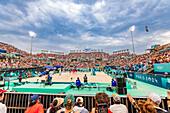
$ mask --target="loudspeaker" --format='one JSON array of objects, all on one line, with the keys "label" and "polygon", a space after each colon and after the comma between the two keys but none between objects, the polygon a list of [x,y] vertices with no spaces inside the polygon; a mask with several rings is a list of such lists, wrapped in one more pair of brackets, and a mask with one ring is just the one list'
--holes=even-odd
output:
[{"label": "loudspeaker", "polygon": [[126,82],[125,78],[116,78],[116,82],[118,83],[122,83]]},{"label": "loudspeaker", "polygon": [[122,88],[124,87],[117,87],[117,93],[120,94],[125,94],[123,95],[127,94],[127,88],[126,87]]},{"label": "loudspeaker", "polygon": [[126,87],[126,83],[118,82],[117,85],[117,87]]}]

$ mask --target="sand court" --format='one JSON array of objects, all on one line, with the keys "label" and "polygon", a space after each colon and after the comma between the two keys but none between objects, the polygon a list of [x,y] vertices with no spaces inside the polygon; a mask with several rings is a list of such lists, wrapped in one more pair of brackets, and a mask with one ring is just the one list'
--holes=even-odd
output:
[{"label": "sand court", "polygon": [[[63,72],[63,74],[62,72],[60,76],[58,73],[53,75],[52,83],[53,82],[75,82],[77,78],[78,77],[79,77],[81,82],[84,82],[84,79],[83,78],[85,74],[86,74],[89,83],[111,83],[112,77],[109,76],[103,72],[96,72],[96,76],[91,75],[91,72],[78,72],[74,74],[71,74],[67,72]],[[37,82],[37,79],[39,83],[41,80],[45,80],[45,76],[41,76],[43,77],[35,77],[24,79],[22,79],[22,82],[27,82],[25,81],[32,82]],[[14,82],[18,82],[18,80],[14,80]],[[71,79],[72,77],[72,81]]]}]

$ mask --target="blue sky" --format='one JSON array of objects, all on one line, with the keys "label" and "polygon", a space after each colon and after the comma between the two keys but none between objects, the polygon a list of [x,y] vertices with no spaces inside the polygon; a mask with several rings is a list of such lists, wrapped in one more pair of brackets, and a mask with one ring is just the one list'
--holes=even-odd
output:
[{"label": "blue sky", "polygon": [[[130,26],[135,25],[136,29],[133,33],[134,37],[135,49],[136,53],[139,54],[144,53],[144,49],[150,48],[151,45],[156,44],[163,44],[170,43],[170,2],[167,0],[0,0],[0,41],[11,44],[15,46],[28,52],[30,51],[31,38],[29,35],[29,31],[33,31],[38,35],[34,38],[33,45],[33,53],[41,52],[41,49],[58,51],[67,53],[71,50],[83,49],[87,48],[96,49],[102,49],[106,52],[111,53],[118,50],[125,49],[129,49],[132,53],[131,35],[127,30]],[[149,32],[145,32],[145,26],[148,26]]]}]

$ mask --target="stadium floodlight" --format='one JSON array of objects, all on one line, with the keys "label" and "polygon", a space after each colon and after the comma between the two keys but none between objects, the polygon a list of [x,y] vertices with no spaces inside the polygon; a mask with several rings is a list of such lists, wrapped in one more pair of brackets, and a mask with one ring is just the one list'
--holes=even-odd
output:
[{"label": "stadium floodlight", "polygon": [[29,31],[29,35],[32,37],[36,37],[36,33],[32,31]]},{"label": "stadium floodlight", "polygon": [[135,30],[135,26],[134,25],[132,26],[127,30],[130,32]]},{"label": "stadium floodlight", "polygon": [[133,37],[133,33],[132,33],[135,29],[135,26],[134,25],[132,26],[128,29],[128,32],[131,32],[132,44],[133,48],[133,54],[135,54],[134,44]]},{"label": "stadium floodlight", "polygon": [[30,54],[32,54],[32,49],[33,37],[36,37],[36,33],[32,31],[29,31],[29,35],[32,37],[31,44]]}]

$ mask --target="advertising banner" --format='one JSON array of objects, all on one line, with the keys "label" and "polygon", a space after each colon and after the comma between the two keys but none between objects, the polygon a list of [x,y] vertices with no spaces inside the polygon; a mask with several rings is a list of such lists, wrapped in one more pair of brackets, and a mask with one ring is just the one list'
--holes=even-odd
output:
[{"label": "advertising banner", "polygon": [[158,86],[162,87],[162,85],[161,76],[145,75],[147,74],[134,73],[134,79],[145,82],[146,83],[152,84]]},{"label": "advertising banner", "polygon": [[170,72],[170,63],[161,63],[159,64],[154,64],[154,72]]},{"label": "advertising banner", "polygon": [[134,78],[134,72],[127,72],[128,79],[129,78],[135,79]]}]

